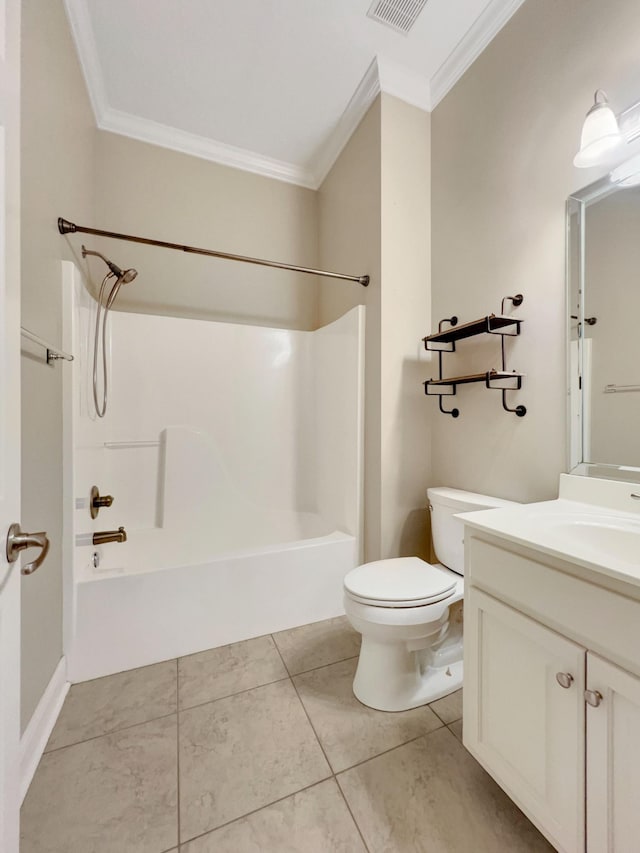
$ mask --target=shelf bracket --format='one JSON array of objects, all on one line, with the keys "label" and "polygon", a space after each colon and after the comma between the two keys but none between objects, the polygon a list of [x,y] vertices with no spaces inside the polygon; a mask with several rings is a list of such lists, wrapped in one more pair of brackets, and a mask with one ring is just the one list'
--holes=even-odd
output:
[{"label": "shelf bracket", "polygon": [[446,414],[450,414],[453,418],[457,418],[460,413],[458,409],[454,407],[452,410],[445,410],[442,405],[442,395],[438,396],[439,409],[441,413]]},{"label": "shelf bracket", "polygon": [[508,407],[506,401],[506,396],[507,390],[502,388],[502,404],[504,410],[511,413],[515,413],[517,417],[524,417],[527,411],[525,405],[518,405],[514,408]]},{"label": "shelf bracket", "polygon": [[514,307],[517,307],[523,303],[524,299],[523,294],[517,294],[514,296],[507,296],[502,299],[501,308],[501,313],[504,314],[505,308],[505,303],[507,300],[511,301]]}]

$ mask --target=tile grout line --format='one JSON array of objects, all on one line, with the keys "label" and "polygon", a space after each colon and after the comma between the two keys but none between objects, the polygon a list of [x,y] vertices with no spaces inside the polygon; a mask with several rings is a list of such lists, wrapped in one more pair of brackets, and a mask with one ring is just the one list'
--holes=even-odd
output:
[{"label": "tile grout line", "polygon": [[274,634],[270,634],[269,636],[280,659],[290,679],[292,676],[276,640]]},{"label": "tile grout line", "polygon": [[305,675],[311,672],[314,672],[320,669],[327,668],[338,664],[358,659],[359,654],[343,658],[336,661],[329,663],[324,664],[294,673],[290,673],[291,677],[295,677],[301,675]]},{"label": "tile grout line", "polygon": [[[413,737],[408,740],[398,744],[372,756],[340,770],[335,773],[336,778],[340,775],[363,765],[391,752],[414,742],[424,737],[428,737],[436,732],[442,731],[444,729],[450,730],[447,725],[443,724],[436,728]],[[453,732],[450,732],[454,738]]]},{"label": "tile grout line", "polygon": [[75,682],[71,684],[71,689],[78,686],[89,684],[122,675],[144,670],[147,670],[153,667],[158,667],[178,660],[178,658],[174,657],[152,663],[121,670],[105,675],[95,677],[81,681]]},{"label": "tile grout line", "polygon": [[233,693],[227,694],[192,705],[185,706],[181,708],[182,711],[186,711],[203,707],[203,706],[244,694],[253,690],[272,685],[292,678],[288,674],[285,676],[263,684],[258,684],[248,688],[244,688]]},{"label": "tile grout line", "polygon": [[181,842],[182,846],[211,834],[269,808],[290,798],[320,785],[335,778],[331,776],[310,784],[291,793],[285,795],[275,800],[234,818],[208,830],[205,832],[187,839]]},{"label": "tile grout line", "polygon": [[171,712],[147,719],[111,730],[61,746],[49,750],[43,753],[42,758],[57,752],[95,740],[129,730],[133,728],[173,716],[177,713],[177,706],[176,710]]},{"label": "tile grout line", "polygon": [[[290,675],[289,679],[294,690],[299,703],[302,708],[318,744],[330,770],[331,776],[335,778],[335,772],[313,724],[306,708],[303,702],[293,679]],[[282,658],[279,648],[278,652]],[[283,658],[283,664],[286,665]]]},{"label": "tile grout line", "polygon": [[436,732],[446,729],[452,737],[462,745],[462,744],[451,730],[449,725],[443,723],[440,727],[389,749],[338,772],[334,776],[335,781],[359,832],[361,836],[366,849],[369,850],[356,818],[352,811],[344,791],[340,783],[340,776],[354,769],[372,761],[384,755],[399,749],[424,737],[425,738]]},{"label": "tile grout line", "polygon": [[364,835],[342,788],[336,775],[334,774],[334,779],[338,790],[354,823],[354,824],[363,843],[365,850],[370,853],[370,849],[364,837]]},{"label": "tile grout line", "polygon": [[[299,702],[306,716],[318,744],[324,756],[331,773],[331,778],[334,782],[352,820],[365,849],[366,853],[369,853],[369,848],[364,838],[362,831],[342,790],[337,779],[336,774],[315,728],[308,712],[301,698],[298,689],[291,675],[290,680]],[[274,639],[274,643],[285,665],[284,659]],[[297,673],[297,675],[301,675],[305,673]],[[342,662],[338,660],[336,663]],[[309,672],[314,670],[306,670]],[[349,660],[349,658],[342,660]]]},{"label": "tile grout line", "polygon": [[446,722],[433,706],[444,699],[448,698],[458,692],[458,690],[462,690],[464,688],[457,688],[457,690],[451,693],[447,694],[439,699],[433,700],[433,703],[428,703],[426,707],[429,707],[432,712],[441,720],[443,724],[447,726],[456,722],[460,719],[462,719],[462,716],[456,718],[456,719],[449,722]]}]

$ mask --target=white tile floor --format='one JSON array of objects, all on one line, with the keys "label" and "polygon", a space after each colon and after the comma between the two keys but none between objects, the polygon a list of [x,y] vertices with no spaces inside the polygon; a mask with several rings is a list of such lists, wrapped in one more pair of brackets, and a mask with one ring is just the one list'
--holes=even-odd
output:
[{"label": "white tile floor", "polygon": [[23,806],[21,853],[366,853],[517,853],[553,850],[461,745],[461,691],[423,708],[396,714],[379,713],[360,705],[350,692],[360,640],[342,617],[77,685],[71,689]]}]

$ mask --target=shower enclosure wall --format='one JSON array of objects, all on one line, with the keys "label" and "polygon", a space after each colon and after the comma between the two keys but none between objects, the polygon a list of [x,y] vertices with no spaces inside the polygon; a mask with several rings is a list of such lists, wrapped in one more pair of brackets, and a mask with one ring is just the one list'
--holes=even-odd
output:
[{"label": "shower enclosure wall", "polygon": [[[80,681],[342,614],[342,578],[360,559],[362,470],[363,307],[357,308],[315,333],[114,311],[109,316],[109,406],[104,419],[96,418],[91,387],[91,351],[96,302],[87,294],[75,265],[65,262],[63,272],[66,311],[65,346],[77,356],[66,374],[66,527],[65,643],[70,681]],[[94,484],[115,500],[92,521],[89,511],[89,491]],[[127,530],[128,542],[92,546],[93,532],[121,527]]]}]

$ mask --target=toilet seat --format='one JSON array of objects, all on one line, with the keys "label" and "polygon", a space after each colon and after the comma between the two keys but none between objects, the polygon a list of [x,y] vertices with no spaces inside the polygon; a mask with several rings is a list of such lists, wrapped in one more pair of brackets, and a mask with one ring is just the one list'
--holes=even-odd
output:
[{"label": "toilet seat", "polygon": [[352,570],[345,576],[344,583],[345,593],[355,602],[376,607],[399,608],[418,607],[443,601],[453,595],[457,586],[457,579],[443,567],[430,564],[416,557],[408,557],[382,560],[362,565]]}]

